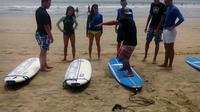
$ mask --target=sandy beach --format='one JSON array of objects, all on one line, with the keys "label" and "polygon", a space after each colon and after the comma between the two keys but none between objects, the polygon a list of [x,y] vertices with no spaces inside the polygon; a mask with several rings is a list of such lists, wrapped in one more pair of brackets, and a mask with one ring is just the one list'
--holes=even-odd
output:
[{"label": "sandy beach", "polygon": [[[154,49],[154,42],[151,43],[149,54],[146,62],[142,62],[144,54],[144,47],[146,35],[144,32],[144,27],[147,19],[136,19],[136,21],[138,32],[138,45],[130,61],[135,70],[143,78],[145,85],[141,92],[136,95],[131,91],[126,89],[117,83],[115,79],[111,77],[107,69],[107,62],[110,58],[115,57],[116,51],[116,35],[114,31],[114,27],[104,27],[104,32],[101,39],[102,51],[101,59],[99,62],[97,59],[96,45],[93,46],[93,59],[90,61],[92,65],[92,78],[88,87],[81,91],[73,91],[69,89],[63,89],[62,84],[66,70],[72,58],[71,47],[68,48],[68,61],[65,62],[61,61],[63,58],[63,44],[62,33],[57,29],[55,25],[58,18],[52,18],[54,42],[51,46],[50,51],[48,54],[48,61],[50,65],[54,67],[53,71],[48,73],[40,72],[28,83],[16,88],[10,88],[4,87],[4,77],[25,59],[32,57],[38,57],[39,53],[39,49],[34,36],[36,25],[34,17],[21,18],[0,18],[0,89],[0,112],[111,112],[112,108],[115,104],[119,104],[125,107],[130,106],[125,112],[200,112],[200,72],[189,67],[183,60],[188,56],[193,56],[200,57],[200,19],[187,19],[181,26],[177,28],[178,33],[175,45],[175,57],[173,70],[171,71],[158,67],[158,65],[163,63],[164,55],[164,50],[163,43],[160,44],[160,50],[157,61],[157,64],[152,64]],[[85,21],[78,19],[79,23],[78,29],[76,32],[76,47],[77,51],[76,58],[83,58],[88,59],[88,38],[85,37]]]}]

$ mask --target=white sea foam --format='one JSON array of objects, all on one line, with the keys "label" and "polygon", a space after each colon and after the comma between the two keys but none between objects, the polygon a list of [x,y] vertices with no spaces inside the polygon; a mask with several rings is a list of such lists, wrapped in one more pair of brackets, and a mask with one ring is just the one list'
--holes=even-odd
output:
[{"label": "white sea foam", "polygon": [[[40,3],[36,3],[36,1],[34,0],[29,0],[33,2],[29,2],[22,0],[25,3],[20,2],[21,0],[12,1],[15,3],[11,3],[10,4],[11,0],[0,0],[0,17],[5,16],[23,16],[21,15],[27,16],[34,15],[35,11],[40,5]],[[88,7],[88,3],[84,2],[77,3],[73,2],[72,3],[66,2],[63,0],[57,0],[61,2],[57,2],[57,1],[52,2],[52,5],[48,11],[51,15],[56,16],[60,16],[64,14],[68,5],[71,5],[76,8],[77,6],[79,9],[79,11],[80,17],[84,17],[85,19],[87,12],[86,14]],[[200,13],[200,4],[177,4],[176,6],[180,9],[184,16],[190,18],[200,18],[199,11]],[[121,7],[119,3],[118,2],[110,3],[101,3],[103,2],[99,3],[99,12],[103,14],[105,18],[106,17],[115,17],[116,15],[116,10]],[[146,18],[147,14],[148,15],[150,7],[150,2],[149,4],[145,3],[141,4],[140,2],[139,4],[133,3],[129,3],[128,7],[132,9],[133,9],[134,17],[137,18],[137,17],[142,18]],[[91,1],[90,5],[90,7],[92,3]],[[79,0],[75,0],[73,1],[77,1]]]}]

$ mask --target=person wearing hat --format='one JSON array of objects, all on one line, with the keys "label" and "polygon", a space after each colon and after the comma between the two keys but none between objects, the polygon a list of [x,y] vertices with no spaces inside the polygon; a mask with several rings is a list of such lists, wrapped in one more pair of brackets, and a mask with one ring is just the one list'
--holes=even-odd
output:
[{"label": "person wearing hat", "polygon": [[[131,19],[133,19],[133,14],[132,9],[126,7],[127,5],[127,1],[125,0],[120,0],[121,8],[120,7],[117,11],[117,16],[116,20],[119,20],[121,18],[121,14],[120,13],[123,8],[125,8],[132,14],[130,14],[127,16]],[[115,25],[115,31],[117,34],[117,55],[118,55],[120,47],[121,47],[121,44],[123,40],[123,35],[121,31],[122,29],[121,25]]]},{"label": "person wearing hat", "polygon": [[137,44],[137,31],[136,26],[134,20],[129,17],[132,13],[127,8],[123,8],[120,12],[121,18],[119,20],[115,20],[101,23],[96,26],[109,25],[121,25],[122,29],[121,28],[120,33],[123,33],[123,40],[122,47],[120,49],[117,57],[119,61],[123,63],[123,67],[120,69],[121,71],[128,70],[128,73],[123,76],[125,77],[129,77],[133,76],[129,61],[130,58]]},{"label": "person wearing hat", "polygon": [[[145,55],[143,59],[143,61],[146,61],[147,56],[150,43],[154,37],[155,45],[155,51],[153,60],[153,64],[157,63],[156,62],[157,55],[159,51],[159,44],[161,41],[163,25],[164,18],[164,14],[166,10],[166,8],[164,4],[159,1],[161,0],[154,0],[153,4],[152,2],[151,5],[149,14],[146,25],[144,32],[145,30],[145,33],[147,33],[146,39],[145,50]],[[149,24],[150,21],[151,21],[150,25]],[[147,26],[149,25],[149,26],[150,27]],[[146,28],[148,27],[148,29]]]}]

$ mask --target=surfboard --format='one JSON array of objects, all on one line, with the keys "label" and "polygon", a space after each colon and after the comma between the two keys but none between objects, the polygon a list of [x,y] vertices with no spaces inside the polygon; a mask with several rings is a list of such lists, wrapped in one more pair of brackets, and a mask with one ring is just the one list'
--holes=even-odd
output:
[{"label": "surfboard", "polygon": [[84,85],[88,83],[91,79],[92,69],[91,65],[89,61],[85,59],[77,59],[72,62],[70,64],[65,74],[64,82],[63,83],[63,87],[66,88],[67,86],[76,87]]},{"label": "surfboard", "polygon": [[199,71],[200,71],[200,58],[190,56],[190,57],[185,58],[185,62],[193,68]]},{"label": "surfboard", "polygon": [[20,64],[12,71],[7,75],[5,76],[4,81],[7,84],[14,84],[29,80],[31,78],[39,71],[40,67],[40,65],[39,58],[30,58],[28,59],[27,59]]},{"label": "surfboard", "polygon": [[124,77],[124,75],[128,73],[127,69],[126,71],[119,71],[119,69],[123,67],[123,64],[120,62],[119,62],[117,58],[111,58],[108,62],[108,66],[109,70],[114,78],[118,81],[118,83],[128,88],[139,89],[141,89],[144,85],[142,78],[138,75],[140,74],[137,74],[133,68],[131,68],[133,72],[133,76],[131,77]]}]

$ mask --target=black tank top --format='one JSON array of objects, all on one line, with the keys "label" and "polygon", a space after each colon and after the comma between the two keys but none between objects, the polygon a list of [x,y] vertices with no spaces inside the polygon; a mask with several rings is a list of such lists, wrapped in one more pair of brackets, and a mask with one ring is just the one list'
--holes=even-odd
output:
[{"label": "black tank top", "polygon": [[72,16],[66,16],[66,17],[63,21],[64,25],[64,29],[65,31],[69,31],[74,30],[73,26],[74,22],[74,20]]}]

